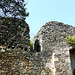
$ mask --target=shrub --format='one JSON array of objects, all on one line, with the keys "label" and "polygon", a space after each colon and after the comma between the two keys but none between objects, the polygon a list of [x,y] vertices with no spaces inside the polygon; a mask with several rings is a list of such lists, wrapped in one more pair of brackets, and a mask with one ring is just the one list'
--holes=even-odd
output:
[{"label": "shrub", "polygon": [[75,35],[73,36],[67,36],[67,37],[66,40],[67,38],[67,43],[71,46],[75,46]]},{"label": "shrub", "polygon": [[33,45],[32,41],[30,41],[31,51],[33,50]]}]

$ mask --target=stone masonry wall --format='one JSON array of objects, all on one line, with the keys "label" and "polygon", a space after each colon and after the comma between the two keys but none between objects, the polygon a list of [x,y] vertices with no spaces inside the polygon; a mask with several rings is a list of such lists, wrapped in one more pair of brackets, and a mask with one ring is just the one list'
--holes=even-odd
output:
[{"label": "stone masonry wall", "polygon": [[[71,26],[67,24],[61,23],[62,22],[52,21],[45,24],[45,25],[42,26],[35,37],[34,37],[34,40],[39,39],[40,44],[42,47],[41,47],[42,50],[49,50],[49,48],[51,48],[51,46],[55,46],[56,45],[60,47],[60,45],[64,45],[62,43],[65,43],[66,44],[66,40],[65,40],[66,39],[66,36],[71,35],[71,36],[75,34],[75,27]],[[59,44],[61,44],[59,45]],[[35,42],[35,41],[34,42]],[[50,46],[49,46],[50,45]],[[44,48],[45,47],[45,48]]]},{"label": "stone masonry wall", "polygon": [[[70,59],[70,55],[69,51],[73,48],[68,45],[67,44],[66,39],[65,39],[67,35],[71,35],[71,36],[75,34],[75,27],[61,23],[62,22],[56,22],[54,21],[46,23],[46,25],[42,26],[40,30],[34,38],[34,40],[33,42],[36,48],[35,47],[33,52],[32,52],[28,49],[30,49],[29,38],[29,27],[27,23],[26,22],[19,19],[10,18],[6,18],[2,17],[3,18],[0,18],[0,49],[0,75],[72,75],[71,63]],[[38,44],[37,41],[35,45],[35,42],[37,39],[38,40]]]},{"label": "stone masonry wall", "polygon": [[7,18],[1,17],[0,20],[0,45],[3,45],[7,47],[7,48],[16,49],[14,48],[19,48],[23,49],[27,51],[28,50],[28,46],[30,46],[29,41],[29,37],[30,39],[29,34],[29,28],[28,24],[24,21],[16,18]]},{"label": "stone masonry wall", "polygon": [[29,27],[27,23],[25,21],[15,18],[1,17],[0,20],[0,75],[27,75],[25,74],[29,75],[31,73],[27,70],[29,70],[29,63],[30,63],[29,59],[30,55],[29,57],[30,53],[29,55],[30,48],[29,33]]},{"label": "stone masonry wall", "polygon": [[[73,36],[71,35],[75,35],[75,27],[71,26],[67,24],[61,23],[63,22],[52,21],[51,22],[47,22],[46,24],[41,27],[36,36],[34,36],[34,42],[33,40],[34,46],[34,51],[37,52],[36,48],[35,47],[35,41],[38,40],[39,42],[39,44],[41,48],[40,52],[45,53],[45,56],[41,58],[45,58],[43,59],[47,61],[45,62],[46,61],[42,62],[46,64],[44,64],[45,68],[49,68],[53,73],[52,75],[72,75],[71,63],[70,58],[70,53],[69,51],[73,48],[71,47],[67,44],[66,38],[68,35]],[[52,63],[51,61],[50,59],[52,59]],[[50,66],[53,65],[53,67]]]},{"label": "stone masonry wall", "polygon": [[[51,70],[45,67],[45,64],[48,60],[49,59],[44,57],[50,57],[48,56],[52,55],[51,50],[49,54],[47,52],[49,51],[40,52],[40,53],[30,52],[29,47],[30,49],[29,38],[29,28],[27,23],[23,21],[19,20],[21,19],[8,18],[4,18],[4,17],[0,19],[0,75],[52,75],[52,74]],[[47,55],[45,54],[46,52],[47,54]]]}]

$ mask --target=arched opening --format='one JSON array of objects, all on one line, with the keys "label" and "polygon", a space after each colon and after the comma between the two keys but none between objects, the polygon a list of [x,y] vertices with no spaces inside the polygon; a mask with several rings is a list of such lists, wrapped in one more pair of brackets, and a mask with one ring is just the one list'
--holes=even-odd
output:
[{"label": "arched opening", "polygon": [[38,39],[37,38],[34,45],[34,49],[36,52],[40,52],[41,50],[40,44]]},{"label": "arched opening", "polygon": [[70,50],[70,54],[71,66],[73,75],[75,75],[75,48],[74,48]]}]

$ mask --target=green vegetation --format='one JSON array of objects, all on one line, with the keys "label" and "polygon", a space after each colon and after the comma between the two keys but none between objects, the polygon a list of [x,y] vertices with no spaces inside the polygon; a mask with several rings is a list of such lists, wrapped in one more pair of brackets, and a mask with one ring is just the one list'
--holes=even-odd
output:
[{"label": "green vegetation", "polygon": [[9,21],[7,17],[5,17],[5,22],[4,20],[5,24],[9,24]]},{"label": "green vegetation", "polygon": [[[27,3],[26,4],[26,0],[1,0],[0,3],[0,10],[2,10],[2,12],[6,18],[7,17],[10,15],[10,16],[15,18],[19,18],[23,20],[27,19],[26,18],[29,14],[30,13],[26,12],[26,8],[25,7]],[[2,16],[1,14],[0,16]]]},{"label": "green vegetation", "polygon": [[30,41],[31,51],[33,50],[33,45],[32,41]]},{"label": "green vegetation", "polygon": [[73,36],[67,36],[67,37],[66,40],[67,38],[67,43],[71,46],[75,46],[75,35]]}]

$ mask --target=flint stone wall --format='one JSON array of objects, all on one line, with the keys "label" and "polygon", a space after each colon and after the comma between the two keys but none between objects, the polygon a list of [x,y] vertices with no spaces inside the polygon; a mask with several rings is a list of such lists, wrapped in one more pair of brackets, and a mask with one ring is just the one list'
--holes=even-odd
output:
[{"label": "flint stone wall", "polygon": [[16,18],[9,18],[1,17],[0,20],[0,45],[5,45],[7,49],[8,48],[15,49],[15,48],[19,48],[23,49],[27,51],[28,50],[28,46],[30,46],[29,41],[29,37],[30,39],[29,34],[29,28],[28,24],[24,21]]},{"label": "flint stone wall", "polygon": [[43,60],[44,66],[45,68],[51,70],[49,71],[50,75],[52,72],[52,75],[72,75],[71,61],[70,58],[70,53],[69,51],[73,48],[71,47],[67,44],[66,38],[68,35],[73,36],[71,35],[75,35],[75,27],[71,26],[72,25],[65,24],[61,22],[53,21],[49,22],[46,23],[46,24],[41,27],[36,36],[34,36],[34,42],[33,40],[34,45],[34,51],[37,52],[38,52],[36,48],[35,47],[36,47],[38,43],[36,45],[35,41],[38,40],[39,42],[40,48],[42,48],[38,51],[41,53],[42,53],[40,57],[43,57],[41,58],[45,60],[44,62]]},{"label": "flint stone wall", "polygon": [[25,75],[25,74],[29,75],[31,73],[27,70],[29,70],[29,66],[28,68],[30,62],[29,60],[29,56],[30,57],[28,53],[29,53],[30,49],[29,32],[29,28],[28,24],[24,21],[16,18],[10,18],[0,17],[0,75]]}]

